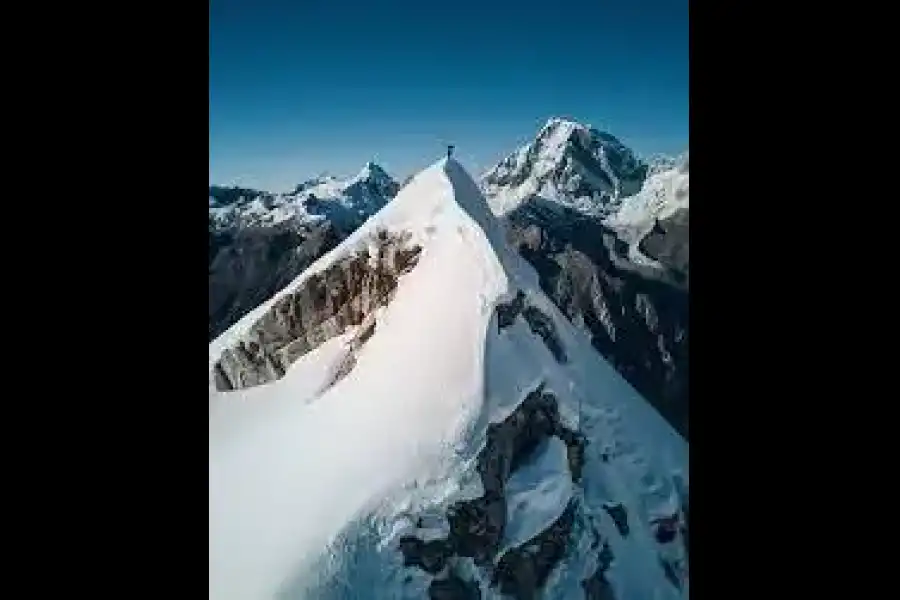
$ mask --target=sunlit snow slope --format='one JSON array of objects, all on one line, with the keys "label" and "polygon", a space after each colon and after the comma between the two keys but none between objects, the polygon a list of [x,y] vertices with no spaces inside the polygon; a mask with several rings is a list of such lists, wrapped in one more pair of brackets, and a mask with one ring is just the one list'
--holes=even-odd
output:
[{"label": "sunlit snow slope", "polygon": [[515,598],[683,598],[688,594],[687,538],[688,444],[595,352],[539,290],[533,270],[506,246],[502,231],[473,180],[457,162],[444,159],[419,174],[381,211],[274,297],[244,317],[209,345],[209,595],[211,599],[324,598],[494,598],[502,593]]}]

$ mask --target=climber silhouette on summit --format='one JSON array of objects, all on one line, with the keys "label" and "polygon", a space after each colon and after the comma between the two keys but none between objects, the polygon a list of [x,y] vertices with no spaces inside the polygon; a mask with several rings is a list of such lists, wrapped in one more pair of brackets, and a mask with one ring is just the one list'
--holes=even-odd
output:
[{"label": "climber silhouette on summit", "polygon": [[447,148],[447,156],[448,160],[452,158],[452,153],[454,149],[454,145],[448,145]]}]

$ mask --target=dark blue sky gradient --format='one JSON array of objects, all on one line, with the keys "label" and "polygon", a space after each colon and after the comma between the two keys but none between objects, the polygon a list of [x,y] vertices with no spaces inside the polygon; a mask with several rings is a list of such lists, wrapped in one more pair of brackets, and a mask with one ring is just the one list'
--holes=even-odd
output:
[{"label": "dark blue sky gradient", "polygon": [[460,160],[476,175],[532,136],[549,116],[569,116],[605,129],[641,153],[683,151],[688,143],[688,0],[550,0],[541,3],[500,0],[458,0],[451,2],[312,0],[210,0],[209,145],[209,183],[249,185],[280,192],[307,178],[325,171],[339,176],[353,174],[370,158],[401,178],[439,158],[446,140],[456,143]]}]

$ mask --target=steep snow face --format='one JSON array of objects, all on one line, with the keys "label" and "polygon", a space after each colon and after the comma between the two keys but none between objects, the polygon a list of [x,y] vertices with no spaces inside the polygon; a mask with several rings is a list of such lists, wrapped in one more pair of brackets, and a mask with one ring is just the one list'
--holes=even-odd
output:
[{"label": "steep snow face", "polygon": [[669,218],[677,212],[689,208],[689,157],[686,153],[673,167],[658,171],[649,176],[638,193],[624,200],[621,206],[605,220],[605,224],[614,230],[629,246],[629,258],[635,263],[653,266],[657,266],[656,262],[646,257],[639,249],[639,244],[644,237],[653,230],[657,222]]},{"label": "steep snow face", "polygon": [[605,215],[617,206],[619,200],[637,191],[646,175],[648,167],[614,136],[570,120],[553,118],[546,123],[532,142],[516,151],[486,173],[482,179],[482,187],[494,212],[499,215],[506,214],[531,197],[538,196],[592,215]]},{"label": "steep snow face", "polygon": [[[388,205],[276,295],[245,316],[209,344],[209,597],[214,599],[483,597],[552,598],[582,597],[587,589],[619,599],[688,597],[685,535],[688,482],[688,445],[584,340],[540,291],[534,271],[505,244],[503,231],[472,179],[457,162],[444,159],[416,176]],[[379,255],[377,239],[392,234],[421,249],[412,268],[397,278],[386,301],[373,304],[367,323],[353,324],[302,354],[279,377],[259,385],[220,392],[214,368],[225,352],[244,344],[274,310],[332,267],[368,249],[368,256]],[[352,353],[353,361],[336,380],[333,371]]]}]

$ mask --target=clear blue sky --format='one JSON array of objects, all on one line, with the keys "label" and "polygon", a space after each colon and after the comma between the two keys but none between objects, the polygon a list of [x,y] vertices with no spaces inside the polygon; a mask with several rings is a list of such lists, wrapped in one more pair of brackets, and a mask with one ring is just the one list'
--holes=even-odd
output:
[{"label": "clear blue sky", "polygon": [[688,0],[520,0],[457,0],[438,2],[403,0],[254,0],[210,0],[209,73],[209,183],[245,185],[280,192],[323,171],[339,176],[355,174],[367,160],[375,160],[399,179],[439,159],[447,142],[456,143],[458,158],[476,175],[531,138],[550,116],[568,116],[609,131],[640,153],[684,151],[688,143]]}]

